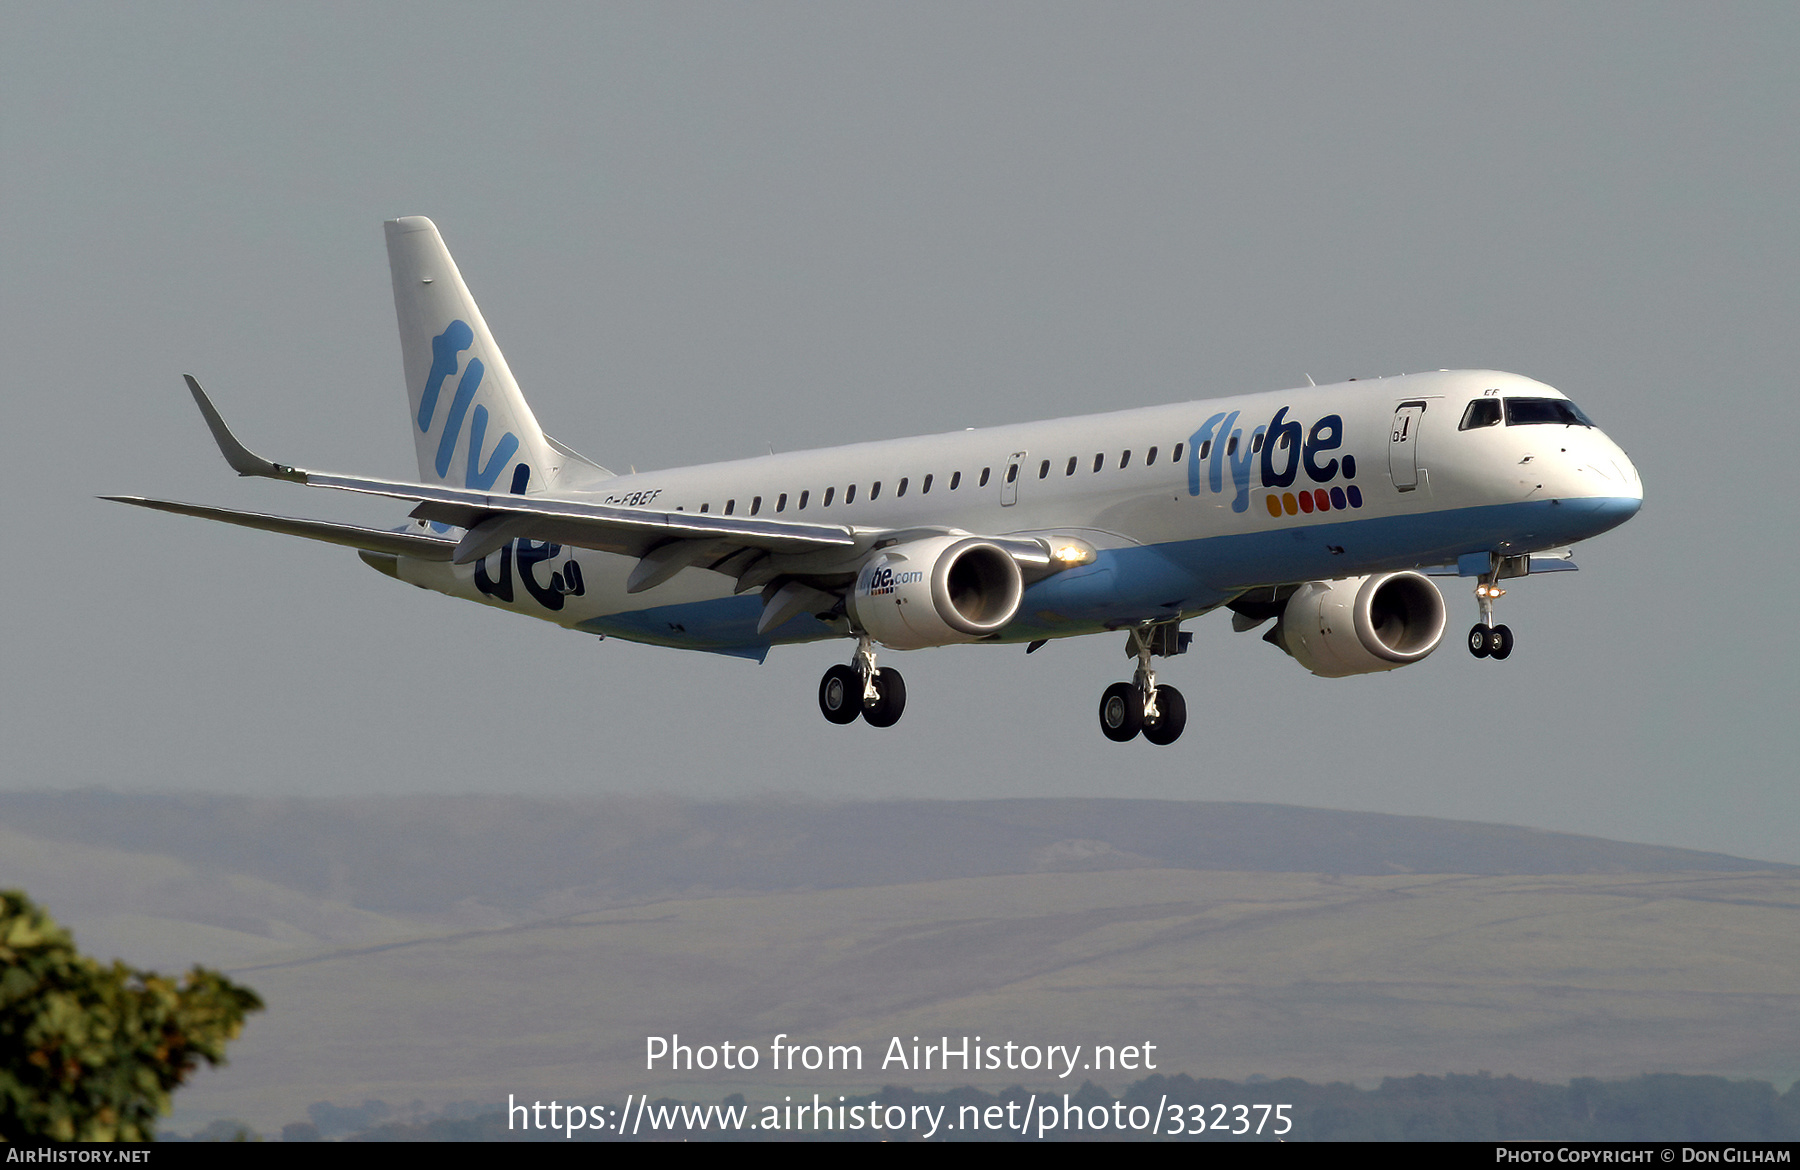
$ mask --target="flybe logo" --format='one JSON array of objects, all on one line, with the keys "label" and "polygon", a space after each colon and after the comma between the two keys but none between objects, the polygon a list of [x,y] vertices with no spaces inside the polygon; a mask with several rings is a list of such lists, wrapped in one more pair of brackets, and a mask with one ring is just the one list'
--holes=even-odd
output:
[{"label": "flybe logo", "polygon": [[1203,469],[1210,492],[1223,493],[1228,469],[1234,494],[1230,505],[1236,513],[1248,510],[1253,474],[1262,488],[1292,488],[1303,472],[1310,483],[1301,483],[1296,491],[1272,492],[1265,498],[1272,515],[1362,507],[1361,490],[1353,484],[1314,489],[1311,484],[1327,485],[1336,479],[1353,480],[1356,474],[1355,457],[1346,453],[1341,459],[1332,453],[1342,446],[1344,426],[1340,415],[1328,414],[1307,427],[1287,417],[1290,408],[1283,406],[1267,424],[1256,425],[1247,436],[1238,425],[1240,412],[1216,413],[1192,434],[1189,446],[1188,473],[1190,496],[1200,496]]},{"label": "flybe logo", "polygon": [[923,571],[913,570],[896,571],[890,567],[884,567],[870,574],[867,584],[867,595],[872,597],[893,594],[900,585],[916,583],[924,579]]},{"label": "flybe logo", "polygon": [[[508,430],[499,438],[485,461],[481,458],[490,414],[484,405],[473,404],[485,372],[484,362],[471,356],[457,384],[442,431],[435,458],[435,469],[439,479],[448,479],[453,455],[467,420],[469,435],[464,486],[485,491],[490,489],[519,448],[519,439]],[[461,366],[461,354],[473,344],[474,334],[469,325],[458,318],[432,340],[432,362],[420,400],[417,423],[422,434],[430,432],[444,383]],[[530,479],[530,466],[521,462],[514,472],[509,492],[523,495]]]},{"label": "flybe logo", "polygon": [[550,611],[563,610],[567,596],[581,596],[586,592],[580,566],[572,552],[566,563],[551,571],[548,584],[540,583],[536,569],[538,565],[555,560],[564,550],[560,544],[519,538],[499,550],[498,575],[489,575],[487,558],[476,561],[473,575],[474,585],[480,593],[511,605],[515,600],[514,578],[538,604]]}]

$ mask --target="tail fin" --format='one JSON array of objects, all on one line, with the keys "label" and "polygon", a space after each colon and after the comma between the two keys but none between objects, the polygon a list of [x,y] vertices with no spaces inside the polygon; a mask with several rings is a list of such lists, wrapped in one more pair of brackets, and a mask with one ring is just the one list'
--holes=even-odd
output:
[{"label": "tail fin", "polygon": [[554,485],[568,460],[541,429],[434,224],[424,217],[405,217],[384,224],[421,482],[516,494],[539,491]]}]

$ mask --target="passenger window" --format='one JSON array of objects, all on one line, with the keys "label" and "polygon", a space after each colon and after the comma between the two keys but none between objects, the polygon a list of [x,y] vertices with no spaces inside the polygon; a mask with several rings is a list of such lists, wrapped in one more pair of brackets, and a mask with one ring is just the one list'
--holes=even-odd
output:
[{"label": "passenger window", "polygon": [[[985,467],[982,470],[979,478],[978,487],[985,487],[989,480],[990,469]],[[953,477],[953,491],[956,486],[956,480],[961,475],[957,473],[956,477]]]},{"label": "passenger window", "polygon": [[835,491],[835,487],[828,487],[825,491],[822,501],[822,505],[827,507],[832,504]]},{"label": "passenger window", "polygon": [[1119,464],[1119,469],[1124,469],[1128,467],[1131,459],[1131,450],[1125,450],[1121,456]]},{"label": "passenger window", "polygon": [[705,513],[709,512],[710,504],[708,503],[703,503],[700,507],[700,512]]},{"label": "passenger window", "polygon": [[1182,457],[1182,453],[1184,448],[1184,444],[1178,442],[1173,448],[1170,457],[1171,462],[1179,463]]},{"label": "passenger window", "polygon": [[844,496],[844,503],[847,505],[854,502],[856,495],[856,485],[852,484],[847,487]]},{"label": "passenger window", "polygon": [[904,477],[898,483],[896,491],[896,498],[903,497],[906,493],[908,485],[908,478]]},{"label": "passenger window", "polygon": [[1040,479],[1046,478],[1050,467],[1050,461],[1046,459],[1042,463],[1040,469]]},{"label": "passenger window", "polygon": [[872,485],[869,497],[871,501],[878,499],[880,493],[881,487],[880,481],[875,481]]},{"label": "passenger window", "polygon": [[1147,467],[1155,464],[1158,452],[1158,448],[1153,446],[1147,450],[1145,461]]},{"label": "passenger window", "polygon": [[803,490],[800,494],[797,504],[797,510],[804,510],[808,503],[810,494],[809,490]]},{"label": "passenger window", "polygon": [[1237,449],[1239,436],[1233,434],[1228,441],[1226,447],[1226,456],[1235,456]]},{"label": "passenger window", "polygon": [[727,500],[724,510],[724,515],[729,515],[733,514],[735,503],[735,499]]},{"label": "passenger window", "polygon": [[750,514],[754,516],[759,513],[762,500],[760,496],[753,497],[753,499],[750,510]]},{"label": "passenger window", "polygon": [[1251,448],[1252,452],[1256,453],[1262,450],[1264,434],[1258,433],[1253,436]]},{"label": "passenger window", "polygon": [[1501,420],[1501,405],[1498,399],[1482,398],[1470,402],[1459,425],[1459,430],[1468,430],[1497,425]]},{"label": "passenger window", "polygon": [[1065,475],[1072,476],[1075,472],[1078,460],[1077,456],[1071,456],[1068,460]]},{"label": "passenger window", "polygon": [[933,478],[932,474],[927,474],[922,481],[921,490],[921,494],[928,494],[932,486]]},{"label": "passenger window", "polygon": [[784,493],[779,494],[775,511],[779,513],[784,511],[788,500],[788,495]]},{"label": "passenger window", "polygon": [[1097,453],[1094,458],[1092,471],[1097,473],[1102,470],[1104,463],[1104,457],[1102,453]]}]

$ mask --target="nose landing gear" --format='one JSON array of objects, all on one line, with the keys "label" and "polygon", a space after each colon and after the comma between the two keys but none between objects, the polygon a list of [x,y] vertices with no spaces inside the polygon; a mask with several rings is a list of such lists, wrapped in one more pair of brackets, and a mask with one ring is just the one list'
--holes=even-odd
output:
[{"label": "nose landing gear", "polygon": [[828,721],[840,725],[854,722],[859,715],[872,726],[887,727],[897,723],[904,710],[906,699],[904,680],[897,670],[890,668],[877,668],[871,638],[862,635],[851,665],[839,665],[829,668],[820,681],[819,696],[820,711]]},{"label": "nose landing gear", "polygon": [[1509,626],[1493,624],[1493,603],[1507,592],[1496,584],[1497,571],[1491,570],[1481,577],[1475,591],[1482,619],[1469,631],[1468,643],[1471,654],[1477,658],[1506,659],[1512,651],[1515,640]]},{"label": "nose landing gear", "polygon": [[1132,683],[1115,683],[1104,692],[1099,710],[1102,733],[1113,742],[1128,742],[1140,733],[1151,743],[1166,746],[1175,742],[1185,727],[1187,713],[1184,697],[1175,687],[1158,684],[1151,663],[1152,654],[1175,654],[1185,649],[1185,635],[1180,635],[1174,623],[1134,628],[1129,631],[1128,653],[1136,654],[1139,664]]}]

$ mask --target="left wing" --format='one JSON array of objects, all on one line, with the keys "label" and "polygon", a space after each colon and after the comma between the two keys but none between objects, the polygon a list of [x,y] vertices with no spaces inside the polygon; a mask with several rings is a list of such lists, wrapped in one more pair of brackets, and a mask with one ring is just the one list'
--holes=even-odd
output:
[{"label": "left wing", "polygon": [[[741,570],[771,554],[858,553],[873,544],[882,533],[843,526],[618,507],[564,499],[493,493],[470,489],[315,472],[274,462],[252,452],[237,438],[191,374],[185,379],[226,461],[239,475],[279,479],[305,485],[413,501],[412,517],[465,529],[459,541],[432,541],[451,545],[451,562],[471,564],[520,536],[641,558],[628,587],[633,593],[652,587],[689,565],[723,566],[724,562],[739,561]],[[310,533],[244,519],[248,514],[159,502],[145,505],[301,535]]]},{"label": "left wing", "polygon": [[[186,382],[225,460],[241,476],[278,479],[314,487],[384,496],[413,502],[412,518],[464,529],[460,538],[390,531],[137,497],[103,497],[140,506],[319,540],[379,553],[469,564],[522,537],[638,558],[627,580],[627,592],[648,590],[688,567],[703,567],[735,577],[737,593],[761,586],[765,602],[765,623],[770,625],[781,608],[818,602],[817,591],[841,592],[873,547],[952,532],[942,528],[895,530],[611,506],[549,497],[491,493],[472,489],[315,472],[278,463],[252,452],[235,436],[195,379],[187,374]],[[994,538],[1031,581],[1066,566],[1051,557],[1049,543],[1040,539]]]}]

